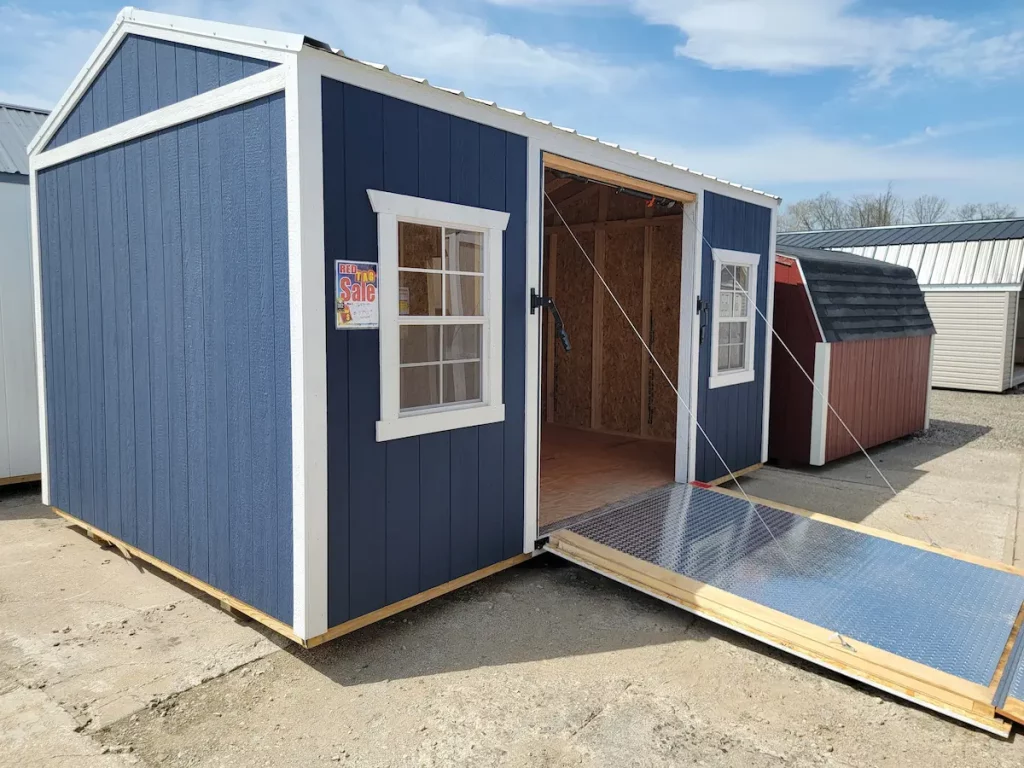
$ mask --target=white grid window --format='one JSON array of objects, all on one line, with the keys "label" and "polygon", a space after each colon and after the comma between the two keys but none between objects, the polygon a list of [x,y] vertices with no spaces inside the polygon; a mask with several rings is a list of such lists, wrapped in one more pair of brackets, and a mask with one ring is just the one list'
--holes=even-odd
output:
[{"label": "white grid window", "polygon": [[376,429],[379,441],[499,421],[505,417],[501,390],[502,236],[509,214],[369,190],[371,204],[378,215],[381,367],[381,418]]},{"label": "white grid window", "polygon": [[717,249],[712,249],[714,272],[711,368],[710,387],[715,388],[754,381],[754,337],[757,272],[760,256],[756,254]]}]

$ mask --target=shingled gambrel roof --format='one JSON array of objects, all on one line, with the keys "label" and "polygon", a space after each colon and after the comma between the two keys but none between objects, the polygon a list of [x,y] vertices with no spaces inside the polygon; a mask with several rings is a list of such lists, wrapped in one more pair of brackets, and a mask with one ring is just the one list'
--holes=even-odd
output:
[{"label": "shingled gambrel roof", "polygon": [[936,333],[923,294],[912,269],[841,252],[777,245],[777,253],[799,261],[815,313],[827,342],[833,342],[927,335]]}]

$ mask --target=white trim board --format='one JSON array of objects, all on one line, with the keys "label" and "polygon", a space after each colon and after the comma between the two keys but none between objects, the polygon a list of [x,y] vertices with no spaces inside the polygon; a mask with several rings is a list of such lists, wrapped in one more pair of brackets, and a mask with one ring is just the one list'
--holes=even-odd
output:
[{"label": "white trim board", "polygon": [[[700,319],[696,312],[696,300],[701,294],[704,245],[705,239],[703,234],[705,198],[703,190],[698,196],[693,211],[693,221],[695,225],[693,257],[694,280],[690,306],[691,316],[690,350],[691,372],[690,378],[689,405],[693,414],[692,418],[688,416],[689,424],[689,443],[690,447],[688,459],[687,481],[696,480],[696,464],[699,403],[700,361]],[[681,338],[680,355],[683,350]]]},{"label": "white trim board", "polygon": [[702,226],[696,224],[702,217],[703,194],[699,194],[694,202],[684,204],[684,213],[682,223],[680,305],[677,386],[680,398],[686,398],[686,407],[677,402],[675,476],[676,482],[685,483],[694,479],[696,447],[696,419],[692,418],[688,410],[696,414],[697,390],[699,366],[699,348],[697,343],[699,328],[696,312],[696,300],[699,293],[700,279],[700,263],[702,252]]},{"label": "white trim board", "polygon": [[543,233],[542,156],[535,140],[529,139],[527,145],[526,257],[526,305],[523,309],[526,317],[525,412],[524,511],[523,553],[534,551],[539,529],[539,494],[541,355],[541,308],[531,314],[530,307],[531,290],[542,293],[541,276],[541,265],[543,250]]},{"label": "white trim board", "polygon": [[770,404],[772,372],[773,339],[776,260],[777,210],[772,210],[771,217],[769,240],[767,279],[767,296],[765,318],[766,318],[764,363],[763,367],[764,385],[762,419],[762,439],[761,462],[768,462],[770,414]]},{"label": "white trim board", "polygon": [[45,379],[45,350],[43,326],[41,273],[41,248],[39,236],[38,189],[38,174],[33,169],[29,177],[31,243],[31,266],[32,270],[37,384],[40,450],[41,456],[41,493],[43,505],[50,505],[50,472],[48,451],[47,410]]},{"label": "white trim board", "polygon": [[257,74],[139,116],[75,140],[56,148],[35,154],[30,157],[30,169],[41,170],[150,134],[282,91],[285,87],[287,76],[287,66],[280,65]]},{"label": "white trim board", "polygon": [[121,10],[110,27],[29,144],[28,151],[30,156],[42,151],[126,37],[134,34],[280,63],[291,60],[302,47],[304,39],[302,35],[292,34],[139,10],[129,6]]},{"label": "white trim board", "polygon": [[293,492],[293,626],[296,634],[304,640],[321,634],[328,629],[327,443],[326,308],[325,304],[323,163],[321,90],[319,74],[300,59],[282,66],[288,77],[285,95],[286,120],[292,403]]},{"label": "white trim board", "polygon": [[819,342],[815,346],[814,375],[814,386],[812,410],[811,441],[809,463],[815,466],[821,466],[825,464],[827,431],[829,410],[827,400],[829,393],[831,357],[831,344]]}]

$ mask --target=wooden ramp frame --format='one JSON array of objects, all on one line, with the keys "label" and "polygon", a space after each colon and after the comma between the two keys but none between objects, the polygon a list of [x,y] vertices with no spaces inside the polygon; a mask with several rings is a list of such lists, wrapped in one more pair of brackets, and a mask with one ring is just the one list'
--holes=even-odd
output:
[{"label": "wooden ramp frame", "polygon": [[[994,705],[996,689],[1007,670],[1007,664],[1024,619],[1023,605],[990,685],[981,685],[826,629],[633,556],[564,528],[551,534],[545,549],[570,561],[689,612],[845,676],[1004,738],[1008,737],[1012,726],[999,715],[1024,724],[1024,705],[1011,697],[999,708]],[[998,570],[1023,576],[1024,572],[1007,565],[931,547],[925,544],[826,516],[785,508],[802,516]],[[764,504],[779,508],[784,506],[764,500]]]}]

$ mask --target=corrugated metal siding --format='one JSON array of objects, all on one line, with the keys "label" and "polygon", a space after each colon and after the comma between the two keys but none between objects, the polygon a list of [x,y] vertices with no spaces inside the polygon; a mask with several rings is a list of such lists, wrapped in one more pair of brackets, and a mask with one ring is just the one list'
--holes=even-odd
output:
[{"label": "corrugated metal siding", "polygon": [[52,504],[289,624],[292,617],[292,485],[290,349],[284,96],[272,96],[43,171],[39,177],[47,422]]},{"label": "corrugated metal siding", "polygon": [[[759,315],[755,324],[755,378],[752,382],[713,389],[708,388],[711,362],[711,335],[709,327],[699,352],[698,395],[697,418],[731,469],[742,469],[761,462],[764,396],[765,324]],[[771,219],[770,209],[712,193],[704,193],[704,236],[700,296],[714,301],[712,247],[760,254],[756,303],[762,314],[766,312],[768,281],[773,273],[774,255],[768,254]],[[698,432],[695,471],[697,480],[710,481],[728,475],[728,470],[717,457],[702,434]]]},{"label": "corrugated metal siding", "polygon": [[796,357],[801,367],[813,377],[815,354],[815,344],[821,340],[814,314],[795,261],[789,265],[782,263],[776,265],[774,316],[774,326],[779,338],[773,337],[771,403],[769,419],[769,458],[787,464],[799,463],[808,464],[810,457],[813,386],[783,346],[782,341]]},{"label": "corrugated metal siding", "polygon": [[892,264],[907,266],[914,270],[920,284],[925,288],[937,286],[997,286],[1020,285],[1024,276],[1024,240],[942,243],[857,247],[843,247],[844,251]]},{"label": "corrugated metal siding", "polygon": [[47,112],[0,104],[0,174],[15,174],[28,175],[29,171],[27,148],[29,143],[47,117]]},{"label": "corrugated metal siding", "polygon": [[29,204],[29,188],[26,177],[12,177],[20,180],[16,183],[5,183],[0,179],[0,230],[3,240],[0,250],[0,479],[40,473],[40,452],[36,366]]},{"label": "corrugated metal siding", "polygon": [[[927,410],[929,361],[931,336],[855,341],[832,344],[828,401],[866,449],[917,432],[924,428]],[[826,432],[825,461],[829,462],[859,452],[858,444],[830,410]]]},{"label": "corrugated metal siding", "polygon": [[[322,86],[323,108],[328,407],[328,624],[341,623],[522,552],[524,499],[527,143],[525,138],[325,78]],[[337,331],[333,325],[333,265],[335,259],[377,260],[377,222],[365,190],[373,189],[510,212],[504,243],[503,369],[506,422],[379,443],[374,432],[380,411],[379,333],[375,330]]]},{"label": "corrugated metal siding", "polygon": [[1004,357],[1009,294],[1005,292],[959,291],[935,291],[924,294],[937,332],[933,365],[933,386],[947,388],[987,391],[1002,391],[1004,378]]},{"label": "corrugated metal siding", "polygon": [[48,150],[79,138],[268,69],[272,64],[265,61],[134,35],[127,36],[77,103],[47,145]]}]

